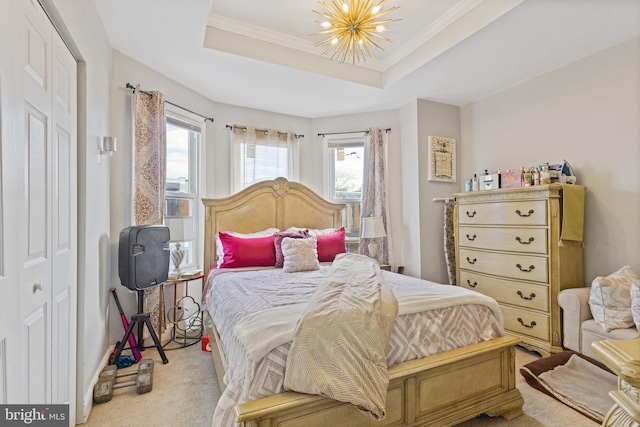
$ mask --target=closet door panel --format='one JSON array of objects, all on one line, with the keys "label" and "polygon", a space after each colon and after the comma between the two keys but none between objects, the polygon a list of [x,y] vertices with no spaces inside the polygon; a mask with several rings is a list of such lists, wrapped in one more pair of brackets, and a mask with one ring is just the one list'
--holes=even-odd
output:
[{"label": "closet door panel", "polygon": [[26,400],[22,377],[23,351],[22,320],[20,316],[20,269],[18,251],[20,240],[19,227],[23,220],[20,216],[23,197],[24,170],[22,138],[18,131],[23,129],[24,111],[15,107],[16,103],[16,67],[13,53],[16,34],[23,30],[22,23],[16,20],[17,1],[4,1],[0,15],[0,57],[0,404],[17,403]]},{"label": "closet door panel", "polygon": [[22,328],[27,341],[23,343],[24,372],[28,402],[22,403],[41,404],[51,403],[51,344],[52,260],[52,103],[51,80],[52,48],[51,41],[52,31],[51,24],[41,8],[31,2],[20,1],[23,39],[17,38],[15,51],[18,89],[16,100],[23,113],[24,120],[23,141],[21,145],[24,149],[23,201],[18,212],[24,223],[20,228],[22,246],[20,252],[21,277],[20,282],[21,289],[20,302],[22,314]]},{"label": "closet door panel", "polygon": [[52,286],[53,290],[52,311],[52,402],[70,404],[70,412],[75,413],[75,388],[77,279],[77,198],[77,179],[76,164],[77,143],[75,138],[76,120],[76,85],[77,73],[75,60],[60,38],[55,33],[52,41],[53,49],[53,79],[52,88],[53,116],[52,207]]}]

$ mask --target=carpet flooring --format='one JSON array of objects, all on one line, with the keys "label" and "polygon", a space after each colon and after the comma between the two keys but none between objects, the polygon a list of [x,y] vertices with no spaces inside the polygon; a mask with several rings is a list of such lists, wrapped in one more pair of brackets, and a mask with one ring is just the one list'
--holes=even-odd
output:
[{"label": "carpet flooring", "polygon": [[[140,395],[136,394],[135,388],[118,389],[111,401],[94,405],[86,425],[93,427],[115,426],[128,427],[211,427],[214,408],[219,395],[211,354],[202,352],[199,345],[166,352],[170,363],[163,365],[157,351],[153,348],[145,350],[142,357],[153,358],[155,362],[154,370],[153,391]],[[500,418],[484,418],[478,417],[461,424],[457,427],[483,427],[492,426],[529,427],[595,427],[599,425],[551,397],[529,386],[519,372],[520,367],[540,358],[536,353],[532,353],[518,347],[516,354],[516,384],[524,398],[523,415],[510,421]]]}]

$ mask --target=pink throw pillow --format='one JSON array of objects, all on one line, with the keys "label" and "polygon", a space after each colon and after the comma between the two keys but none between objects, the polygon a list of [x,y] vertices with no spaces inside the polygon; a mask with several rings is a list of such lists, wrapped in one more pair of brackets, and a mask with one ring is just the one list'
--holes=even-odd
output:
[{"label": "pink throw pillow", "polygon": [[219,232],[219,237],[223,247],[224,253],[224,260],[219,268],[227,268],[257,266],[273,266],[275,261],[274,236],[251,238],[241,238],[223,232]]},{"label": "pink throw pillow", "polygon": [[296,238],[308,238],[309,236],[308,230],[303,229],[298,231],[281,232],[274,234],[275,260],[275,268],[283,268],[284,262],[284,256],[282,250],[282,241],[285,237]]},{"label": "pink throw pillow", "polygon": [[346,253],[345,231],[344,226],[334,232],[329,234],[321,235],[317,235],[317,244],[318,260],[321,262],[332,262],[337,254]]}]

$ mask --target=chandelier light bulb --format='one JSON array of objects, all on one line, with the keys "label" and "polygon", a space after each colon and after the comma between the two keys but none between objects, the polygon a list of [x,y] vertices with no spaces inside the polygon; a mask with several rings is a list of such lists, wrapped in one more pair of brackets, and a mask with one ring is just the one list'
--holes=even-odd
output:
[{"label": "chandelier light bulb", "polygon": [[386,31],[385,24],[400,20],[384,17],[400,7],[394,6],[383,10],[383,5],[386,0],[375,0],[378,4],[374,5],[374,0],[332,0],[328,2],[324,0],[317,0],[325,11],[312,11],[324,19],[318,22],[322,30],[314,35],[324,36],[324,40],[315,45],[325,47],[324,55],[329,55],[331,59],[337,59],[342,63],[349,59],[355,66],[356,61],[366,61],[366,57],[373,57],[375,49],[384,49],[379,45],[379,40],[392,41],[381,33]]}]

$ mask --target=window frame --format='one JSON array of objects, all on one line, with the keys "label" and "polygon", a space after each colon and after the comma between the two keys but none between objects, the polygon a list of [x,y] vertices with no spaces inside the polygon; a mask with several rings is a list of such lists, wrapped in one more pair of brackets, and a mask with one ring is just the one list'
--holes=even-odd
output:
[{"label": "window frame", "polygon": [[[167,198],[174,199],[185,199],[191,201],[191,216],[193,220],[193,230],[195,238],[190,244],[190,263],[186,254],[180,269],[187,271],[200,269],[203,250],[202,237],[204,232],[201,223],[203,216],[203,209],[198,202],[204,193],[204,172],[202,166],[204,155],[205,127],[202,122],[202,118],[179,107],[166,104],[165,111],[167,124],[171,124],[190,131],[189,152],[189,172],[188,191],[167,191],[165,184],[164,207],[164,213],[167,208]],[[199,133],[199,138],[193,138],[192,132]],[[172,250],[174,244],[170,243]],[[172,215],[167,218],[174,218]]]},{"label": "window frame", "polygon": [[[361,212],[363,193],[359,199],[352,199],[336,198],[335,177],[335,150],[338,148],[359,147],[363,147],[363,177],[362,175],[363,184],[362,191],[364,191],[365,178],[366,142],[367,132],[351,133],[338,133],[329,135],[325,135],[323,139],[324,143],[325,155],[328,165],[325,169],[326,193],[326,199],[335,203],[350,205],[359,204]],[[357,252],[360,240],[361,224],[361,215],[358,227],[358,236],[347,236],[347,244],[349,252]],[[342,223],[346,224],[347,208],[342,215]]]}]

